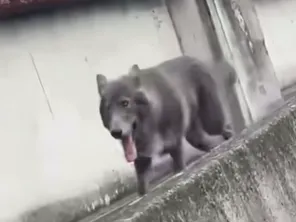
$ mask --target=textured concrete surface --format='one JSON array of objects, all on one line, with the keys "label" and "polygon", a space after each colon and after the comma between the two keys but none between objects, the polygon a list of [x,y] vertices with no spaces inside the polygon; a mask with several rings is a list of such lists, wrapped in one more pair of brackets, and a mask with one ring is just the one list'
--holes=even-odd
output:
[{"label": "textured concrete surface", "polygon": [[138,201],[130,204],[100,218],[88,220],[94,222],[126,221],[141,222],[152,222],[161,221],[165,222],[180,221],[192,222],[197,221],[206,222],[222,221],[229,222],[246,221],[291,222],[296,220],[295,210],[296,204],[296,101],[295,98],[288,102],[281,108],[264,120],[252,126],[235,139],[219,147],[209,154],[200,159],[193,167],[183,174],[167,181],[145,197]]}]

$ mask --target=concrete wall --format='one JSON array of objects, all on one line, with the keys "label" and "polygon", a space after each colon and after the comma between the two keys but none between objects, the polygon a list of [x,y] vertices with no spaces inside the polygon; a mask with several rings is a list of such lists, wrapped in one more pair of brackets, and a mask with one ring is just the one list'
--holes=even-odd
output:
[{"label": "concrete wall", "polygon": [[270,57],[272,61],[278,78],[283,89],[293,84],[295,84],[296,80],[295,70],[296,68],[295,62],[296,54],[296,44],[295,40],[296,36],[296,16],[295,12],[296,8],[296,2],[292,0],[283,0],[279,1],[273,0],[254,0],[254,1],[263,32]]},{"label": "concrete wall", "polygon": [[128,5],[123,2],[115,7],[111,4],[85,7],[81,9],[75,9],[27,17],[1,22],[0,27],[0,97],[2,102],[0,120],[1,139],[0,144],[1,149],[0,162],[1,179],[0,186],[0,222],[5,221],[23,212],[58,200],[76,196],[94,190],[103,196],[102,202],[94,202],[92,207],[109,202],[112,196],[104,196],[104,188],[117,181],[124,182],[133,169],[125,163],[120,146],[109,135],[103,128],[98,113],[98,99],[94,74],[103,73],[112,78],[125,73],[131,64],[137,63],[143,68],[179,55],[180,51],[173,28],[165,7],[155,1],[150,4]]},{"label": "concrete wall", "polygon": [[242,94],[240,100],[244,100],[246,104],[242,103],[241,107],[244,107],[243,112],[248,124],[259,120],[277,108],[283,102],[278,79],[276,78],[273,66],[266,49],[264,38],[253,3],[248,0],[222,0],[224,1],[216,0],[212,1],[206,0],[210,14],[213,19],[220,40],[221,44],[225,48],[224,52],[227,59],[231,61],[237,72],[237,81],[240,86],[237,92],[238,95]]},{"label": "concrete wall", "polygon": [[230,61],[223,55],[223,43],[219,42],[217,36],[218,28],[213,23],[205,1],[190,0],[186,1],[169,0],[166,1],[169,13],[172,19],[182,52],[187,55],[195,57],[211,66],[214,64],[217,66],[212,72],[214,78],[218,86],[220,94],[220,98],[223,102],[225,112],[227,121],[233,126],[234,131],[238,133],[245,127],[247,122],[242,114],[242,109],[241,108],[242,102],[240,98],[238,98],[237,93],[235,89],[239,83],[235,81],[229,81],[229,75],[220,71],[223,70],[223,64],[221,67],[221,61]]}]

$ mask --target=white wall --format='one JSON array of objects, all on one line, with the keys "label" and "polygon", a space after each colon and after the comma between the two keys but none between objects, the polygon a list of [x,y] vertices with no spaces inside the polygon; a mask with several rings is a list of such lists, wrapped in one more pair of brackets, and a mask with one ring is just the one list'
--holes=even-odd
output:
[{"label": "white wall", "polygon": [[[124,10],[111,8],[107,11],[93,7],[77,11],[65,12],[47,16],[30,18],[12,21],[0,24],[0,95],[1,106],[0,125],[1,138],[0,143],[0,221],[5,221],[9,218],[39,205],[51,202],[61,198],[70,197],[86,191],[111,180],[114,172],[120,172],[122,176],[132,172],[132,168],[125,163],[120,146],[113,140],[102,126],[98,112],[98,99],[95,80],[95,74],[102,73],[112,78],[124,73],[134,63],[138,63],[142,67],[153,65],[166,59],[180,55],[180,50],[170,20],[164,7],[159,7],[152,9],[129,7]],[[38,79],[37,72],[45,90],[45,95]],[[49,108],[48,101],[53,112],[53,116]]]},{"label": "white wall", "polygon": [[296,76],[295,72],[296,66],[296,12],[296,0],[283,0],[279,1],[275,0],[259,1],[254,0],[257,12],[265,38],[266,44],[270,57],[272,61],[278,78],[280,82],[282,88],[287,87],[292,84],[296,84]]}]

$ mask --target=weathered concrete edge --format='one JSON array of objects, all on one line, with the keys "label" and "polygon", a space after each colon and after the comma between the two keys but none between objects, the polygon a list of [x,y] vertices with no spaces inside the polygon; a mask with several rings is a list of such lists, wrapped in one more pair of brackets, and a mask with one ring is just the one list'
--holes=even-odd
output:
[{"label": "weathered concrete edge", "polygon": [[95,190],[90,191],[84,194],[80,195],[76,197],[67,199],[43,206],[31,211],[26,212],[18,221],[27,222],[47,222],[51,221],[60,222],[66,222],[75,221],[85,217],[111,204],[115,201],[134,192],[136,188],[136,179],[134,175],[130,174],[120,176],[118,172],[118,176],[111,181],[109,181],[102,186]]},{"label": "weathered concrete edge", "polygon": [[[221,146],[208,155],[204,156],[195,167],[182,175],[171,180],[163,184],[151,193],[138,202],[97,220],[95,222],[119,221],[142,222],[160,221],[164,222],[175,221],[219,221],[226,221],[226,213],[224,209],[219,208],[220,202],[230,198],[233,204],[246,204],[249,209],[259,212],[255,215],[263,218],[259,221],[272,221],[270,213],[267,208],[259,189],[260,179],[267,175],[278,181],[281,186],[287,186],[279,177],[285,178],[285,172],[282,172],[285,167],[296,166],[296,98],[287,101],[285,105],[261,121],[247,129],[241,134],[233,140]],[[285,187],[286,191],[286,202],[291,202],[289,198],[296,198],[295,194],[291,196],[290,187]],[[239,191],[247,200],[238,200],[235,196]],[[288,161],[290,165],[283,167],[281,162]],[[250,212],[245,213],[247,217],[254,217]],[[230,190],[234,193],[231,197],[227,194]],[[291,171],[296,170],[291,167]],[[247,218],[252,220],[257,218]]]},{"label": "weathered concrete edge", "polygon": [[[17,222],[53,222],[51,221],[60,222],[68,222],[77,221],[83,218],[87,220],[94,218],[111,210],[108,206],[112,205],[115,209],[119,206],[124,205],[125,201],[132,201],[136,194],[136,188],[137,184],[135,174],[129,172],[122,174],[118,172],[118,176],[111,181],[105,182],[103,186],[98,186],[98,188],[89,192],[83,193],[74,198],[69,198],[39,207],[24,214],[22,218],[17,220]],[[163,157],[157,162],[153,166],[155,173],[152,178],[151,186],[157,184],[164,179],[170,174],[173,173],[171,167],[172,161],[168,155],[167,157]],[[203,154],[192,148],[188,147],[185,151],[185,156],[187,164],[192,163]]]}]

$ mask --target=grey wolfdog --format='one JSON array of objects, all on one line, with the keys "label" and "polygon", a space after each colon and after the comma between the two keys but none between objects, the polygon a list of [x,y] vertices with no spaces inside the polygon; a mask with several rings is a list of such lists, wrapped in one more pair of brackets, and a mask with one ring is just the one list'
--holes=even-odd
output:
[{"label": "grey wolfdog", "polygon": [[140,69],[138,65],[133,65],[126,76],[124,75],[115,80],[109,81],[103,74],[98,74],[96,78],[100,100],[100,114],[104,127],[109,130],[112,137],[121,141],[127,162],[134,162],[138,183],[138,194],[141,196],[147,194],[149,183],[148,175],[150,171],[153,156],[165,153],[169,153],[173,160],[174,164],[174,172],[181,172],[185,167],[185,163],[182,146],[182,139],[186,139],[194,148],[208,152],[213,148],[232,137],[233,131],[225,123],[225,119],[223,109],[217,93],[217,88],[213,78],[206,67],[202,63],[195,59],[187,56],[182,56],[162,63],[156,66],[144,69]]}]

